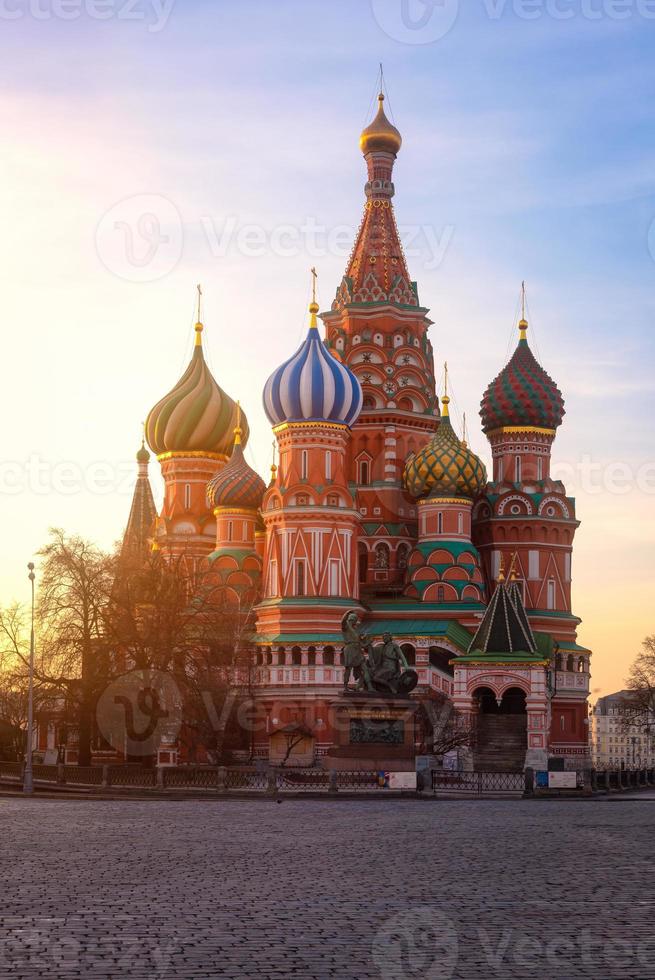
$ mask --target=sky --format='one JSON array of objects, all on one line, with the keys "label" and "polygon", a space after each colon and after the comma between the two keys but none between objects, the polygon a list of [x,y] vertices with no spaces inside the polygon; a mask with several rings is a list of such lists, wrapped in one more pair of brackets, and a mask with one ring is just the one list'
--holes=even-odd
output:
[{"label": "sky", "polygon": [[[422,304],[430,308],[436,362],[449,362],[456,422],[466,410],[473,448],[488,462],[491,454],[477,424],[480,397],[514,347],[520,280],[527,280],[531,345],[565,394],[567,413],[553,448],[554,474],[565,480],[581,521],[574,549],[574,610],[583,620],[578,640],[593,650],[593,696],[619,689],[644,636],[653,632],[655,460],[653,427],[655,270],[655,1],[639,0],[171,0],[0,0],[0,202],[1,443],[0,458],[0,604],[28,597],[26,565],[46,539],[49,526],[61,526],[110,547],[121,536],[129,510],[142,422],[151,406],[177,381],[191,354],[196,283],[203,283],[206,357],[219,383],[244,405],[253,432],[246,456],[263,476],[269,471],[272,436],[260,404],[264,380],[305,335],[311,265],[318,267],[321,308],[328,308],[341,277],[362,212],[365,171],[357,136],[372,114],[379,62],[383,62],[390,113],[405,141],[395,168],[396,213]],[[155,460],[150,469],[157,500],[162,487]]]}]

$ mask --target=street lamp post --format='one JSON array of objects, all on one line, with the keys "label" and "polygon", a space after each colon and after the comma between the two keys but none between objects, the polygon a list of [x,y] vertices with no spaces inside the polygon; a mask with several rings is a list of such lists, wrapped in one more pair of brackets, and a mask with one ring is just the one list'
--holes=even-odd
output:
[{"label": "street lamp post", "polygon": [[23,793],[28,794],[33,794],[33,779],[32,758],[33,736],[33,700],[34,678],[34,610],[35,579],[34,564],[30,562],[27,566],[29,571],[28,577],[31,584],[31,622],[30,645],[28,702],[27,746],[23,785]]}]

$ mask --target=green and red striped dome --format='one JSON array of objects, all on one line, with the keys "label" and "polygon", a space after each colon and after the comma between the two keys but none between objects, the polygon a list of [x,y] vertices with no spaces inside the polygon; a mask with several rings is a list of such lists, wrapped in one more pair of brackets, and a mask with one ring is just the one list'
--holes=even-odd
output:
[{"label": "green and red striped dome", "polygon": [[214,508],[223,507],[233,507],[256,510],[260,507],[266,487],[262,479],[248,464],[243,455],[240,429],[237,429],[234,447],[231,458],[221,471],[207,484],[207,499],[210,506]]},{"label": "green and red striped dome", "polygon": [[556,384],[534,357],[526,338],[527,322],[523,319],[519,325],[521,333],[518,345],[507,365],[489,385],[482,399],[480,413],[483,431],[487,433],[506,427],[525,426],[554,430],[561,424],[565,412],[563,397]]}]

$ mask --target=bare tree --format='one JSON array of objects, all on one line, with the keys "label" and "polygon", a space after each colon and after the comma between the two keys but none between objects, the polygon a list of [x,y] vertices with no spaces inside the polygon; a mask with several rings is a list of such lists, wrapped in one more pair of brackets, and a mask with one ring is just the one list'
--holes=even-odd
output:
[{"label": "bare tree", "polygon": [[627,681],[628,690],[620,705],[622,726],[627,730],[649,731],[654,727],[655,721],[655,633],[644,639],[641,650],[632,664]]},{"label": "bare tree", "polygon": [[427,750],[432,754],[441,756],[458,748],[472,747],[475,740],[475,726],[468,717],[462,715],[456,711],[452,703],[444,694],[440,696],[421,702],[421,707],[418,714],[418,722],[422,729]]},{"label": "bare tree", "polygon": [[171,675],[181,696],[185,743],[192,759],[202,748],[213,762],[221,761],[227,747],[248,749],[247,733],[239,726],[237,709],[241,701],[249,696],[251,683],[250,635],[254,608],[248,599],[243,605],[226,601],[226,591],[213,583],[204,571],[191,569],[184,556],[164,559],[155,551],[147,560],[130,565],[121,562],[105,619],[105,633],[112,651],[113,674],[134,669],[159,670]]}]

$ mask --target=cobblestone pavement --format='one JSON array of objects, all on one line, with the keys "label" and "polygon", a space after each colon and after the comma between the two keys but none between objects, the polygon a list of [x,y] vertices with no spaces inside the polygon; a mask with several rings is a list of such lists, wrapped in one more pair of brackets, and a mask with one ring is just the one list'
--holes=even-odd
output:
[{"label": "cobblestone pavement", "polygon": [[646,803],[471,801],[283,801],[62,801],[0,799],[0,864],[2,892],[0,977],[95,978],[349,978],[385,980],[438,980],[442,978],[655,978],[655,924],[653,891],[655,807]]}]

